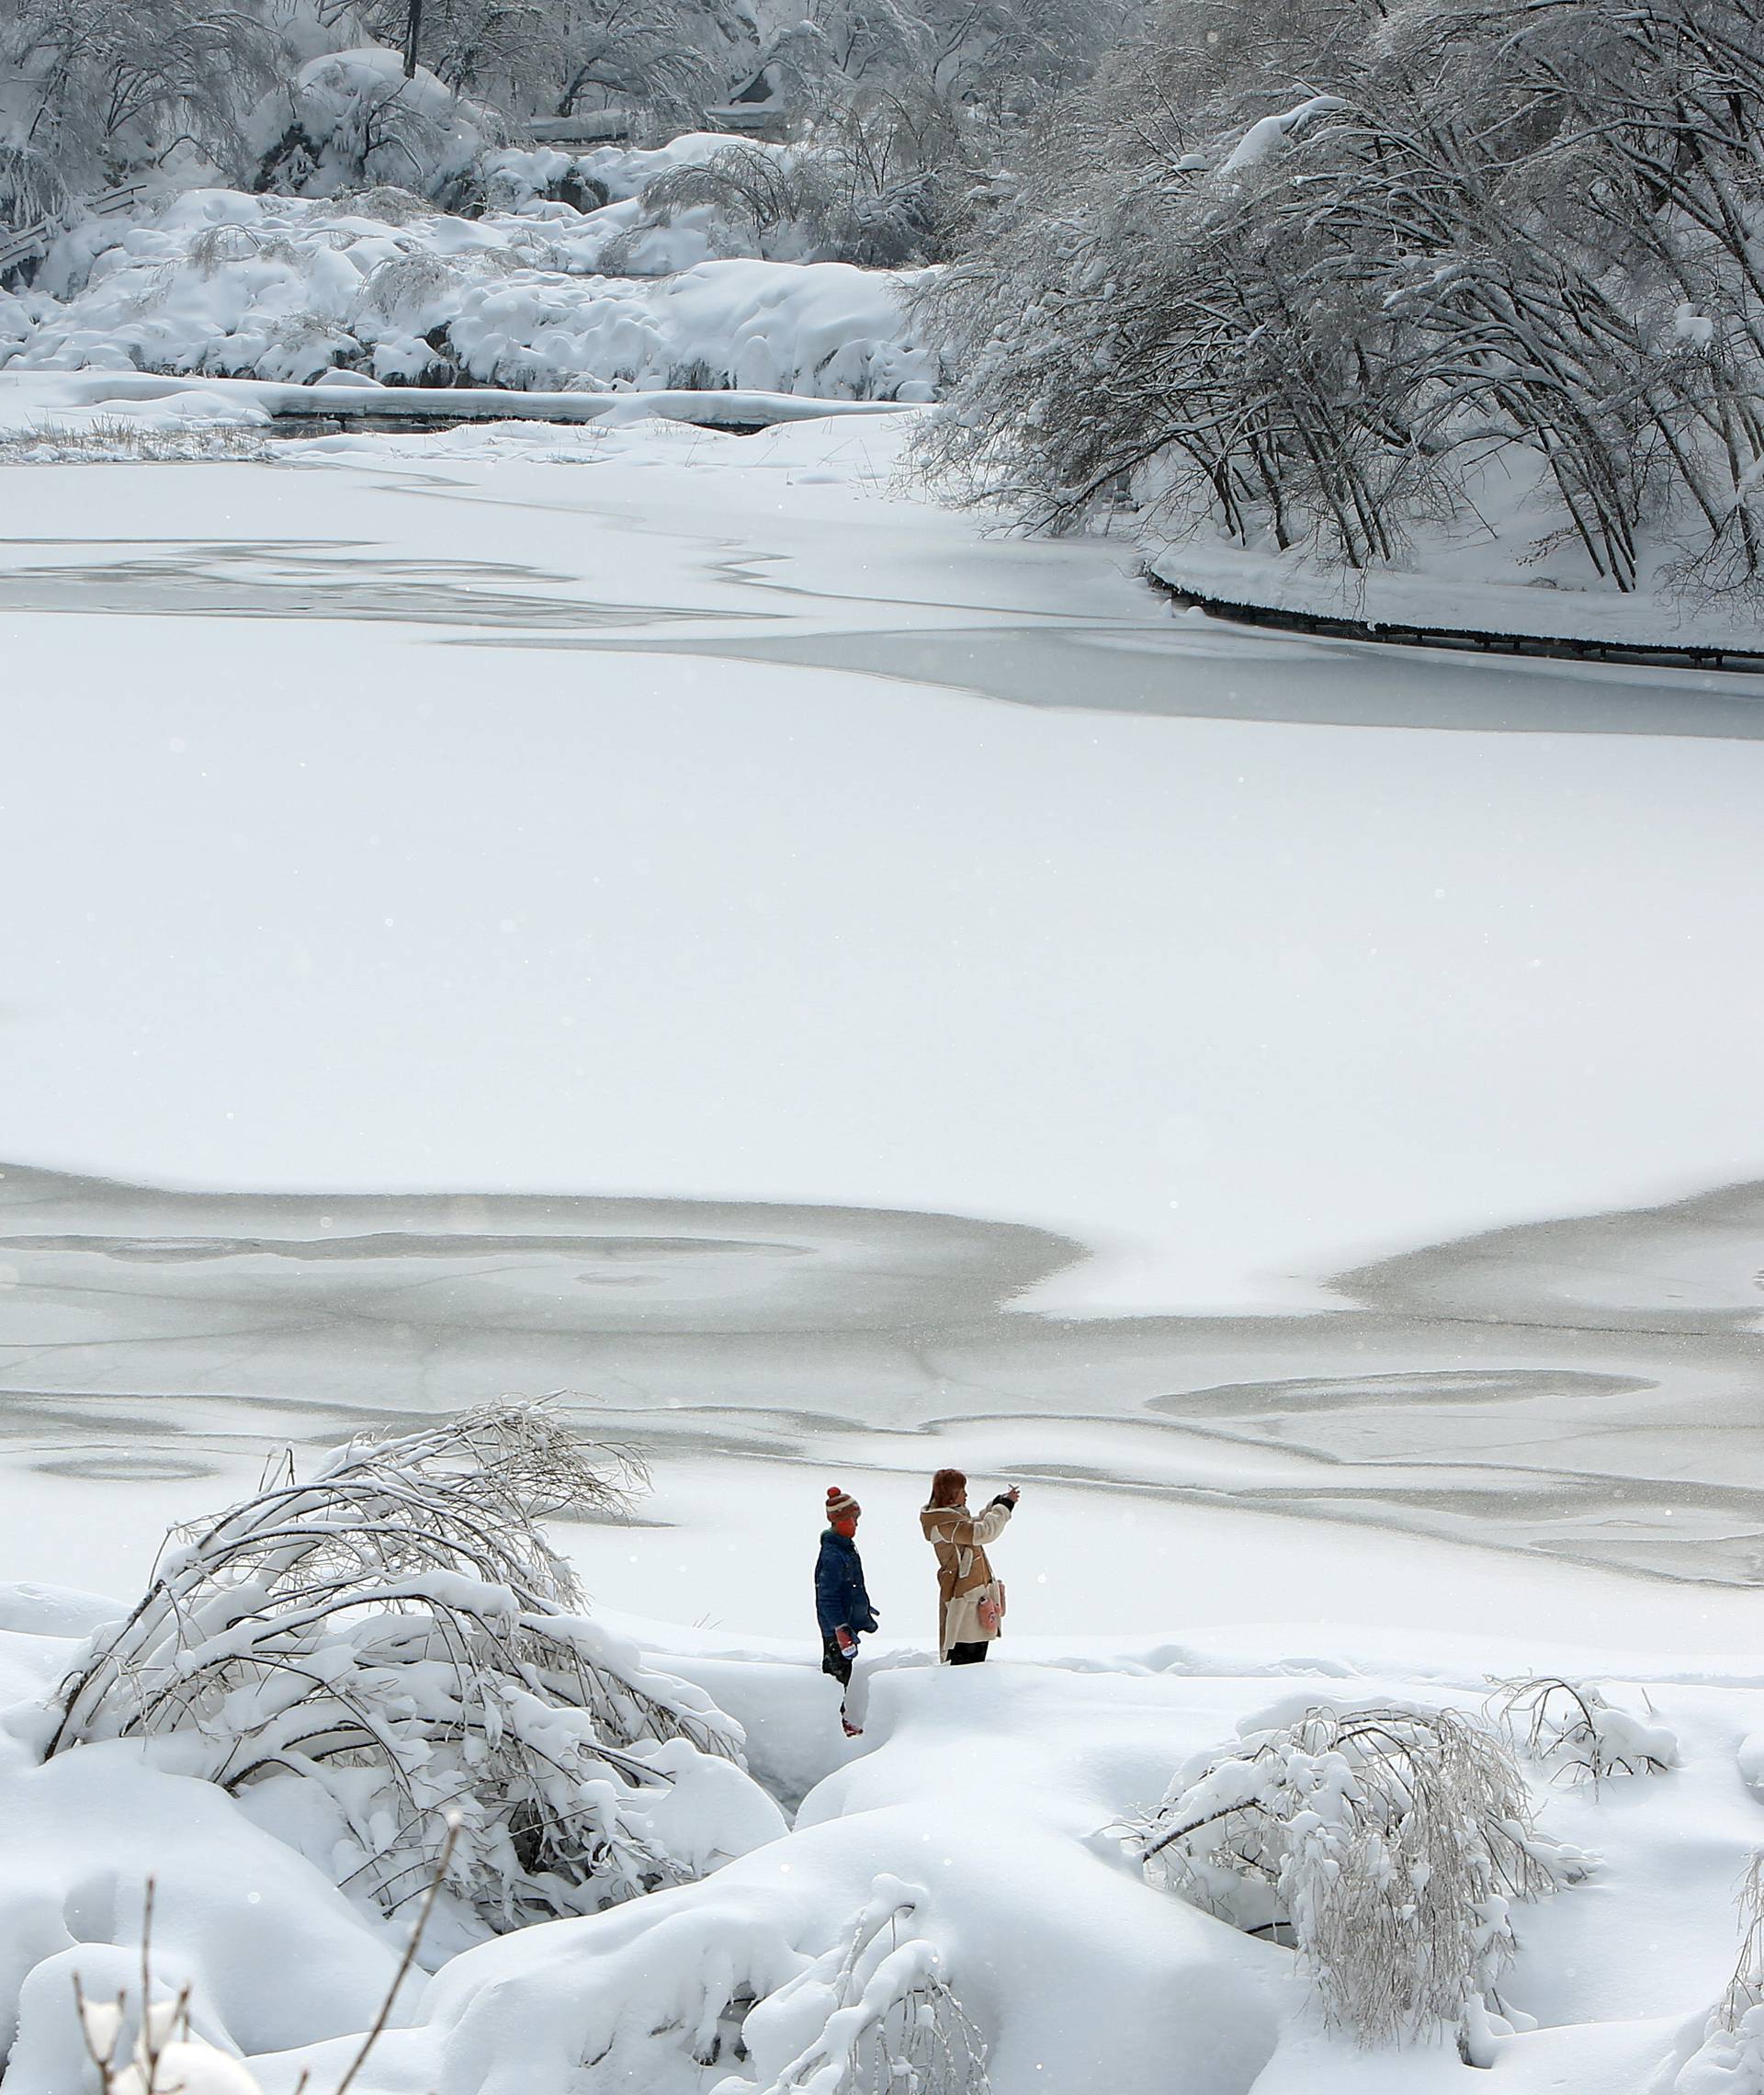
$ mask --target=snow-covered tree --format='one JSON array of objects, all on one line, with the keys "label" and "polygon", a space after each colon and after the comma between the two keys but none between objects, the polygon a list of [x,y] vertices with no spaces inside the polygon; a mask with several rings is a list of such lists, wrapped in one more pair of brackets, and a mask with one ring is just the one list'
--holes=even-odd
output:
[{"label": "snow-covered tree", "polygon": [[751,23],[730,0],[361,0],[355,13],[364,34],[399,52],[407,74],[421,65],[457,91],[514,115],[567,115],[612,104],[634,108],[658,120],[695,117],[727,91],[730,76],[755,50]]},{"label": "snow-covered tree", "polygon": [[91,193],[180,149],[226,172],[240,164],[239,120],[268,77],[272,46],[262,16],[247,4],[207,6],[203,0],[16,0],[0,10],[0,223],[22,224],[60,207],[71,194]]},{"label": "snow-covered tree", "polygon": [[1538,1834],[1521,1774],[1499,1739],[1454,1711],[1382,1705],[1315,1705],[1291,1721],[1248,1728],[1238,1741],[1184,1770],[1160,1805],[1131,1835],[1150,1879],[1244,1929],[1294,1946],[1304,1963],[1325,2018],[1370,2044],[1458,2027],[1473,2051],[1480,2045],[1498,1979],[1514,1953],[1510,1905],[1551,1892],[1576,1874],[1580,1859]]},{"label": "snow-covered tree", "polygon": [[258,157],[252,185],[259,190],[322,196],[379,185],[454,205],[469,198],[480,156],[495,137],[498,121],[492,112],[463,98],[424,67],[407,78],[396,53],[374,45],[315,57],[263,97],[251,113],[245,131]]},{"label": "snow-covered tree", "polygon": [[965,264],[928,296],[967,375],[933,442],[933,463],[1048,527],[1080,523],[1125,498],[1176,536],[1213,530],[1272,548],[1316,547],[1351,569],[1396,560],[1419,525],[1475,513],[1489,481],[1535,486],[1555,509],[1541,532],[1577,546],[1593,580],[1634,588],[1650,546],[1676,548],[1668,578],[1702,588],[1754,588],[1764,567],[1764,328],[1757,170],[1764,153],[1764,26],[1754,0],[1307,0],[1292,10],[1167,0],[1150,34],[1067,115]]}]

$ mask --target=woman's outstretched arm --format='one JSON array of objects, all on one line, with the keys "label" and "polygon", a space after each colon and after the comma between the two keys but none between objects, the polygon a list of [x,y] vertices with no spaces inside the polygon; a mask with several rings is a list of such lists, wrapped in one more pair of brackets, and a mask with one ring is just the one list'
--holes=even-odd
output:
[{"label": "woman's outstretched arm", "polygon": [[1014,1509],[1010,1500],[1001,1498],[994,1500],[971,1519],[972,1541],[981,1546],[987,1546],[1002,1533]]}]

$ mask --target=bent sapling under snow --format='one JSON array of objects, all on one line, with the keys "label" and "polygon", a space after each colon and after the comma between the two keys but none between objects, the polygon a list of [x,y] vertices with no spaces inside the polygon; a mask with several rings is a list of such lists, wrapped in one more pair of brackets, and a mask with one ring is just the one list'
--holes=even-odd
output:
[{"label": "bent sapling under snow", "polygon": [[421,1893],[443,1858],[457,1914],[477,1934],[588,1910],[698,1874],[699,1860],[673,1852],[655,1818],[656,1801],[683,1779],[704,1788],[707,1761],[741,1763],[741,1731],[695,1688],[646,1671],[637,1655],[581,1614],[578,1583],[537,1524],[547,1514],[625,1512],[642,1467],[617,1451],[587,1450],[545,1409],[506,1399],[397,1440],[354,1443],[329,1456],[311,1481],[283,1480],[212,1521],[189,1526],[162,1556],[151,1589],[122,1625],[100,1634],[65,1685],[51,1755],[96,1738],[179,1739],[179,1770],[190,1772],[189,1741],[200,1742],[199,1772],[235,1794],[277,1780],[320,1784],[361,1856],[344,1882],[393,1913]]},{"label": "bent sapling under snow", "polygon": [[850,1926],[846,1938],[750,2010],[741,2028],[752,2073],[718,2082],[712,2095],[989,2095],[985,2045],[945,1977],[940,1953],[922,1931],[921,1916],[927,1894],[889,1875],[876,1878],[870,1899]]},{"label": "bent sapling under snow", "polygon": [[1419,2037],[1442,2026],[1457,2029],[1466,2058],[1486,2063],[1489,2036],[1504,2026],[1494,1988],[1514,1953],[1510,1904],[1543,1897],[1584,1874],[1585,1858],[1537,1832],[1521,1773],[1501,1740],[1453,1710],[1317,1704],[1290,1722],[1247,1728],[1242,1738],[1180,1776],[1158,1808],[1130,1829],[1134,1849],[1152,1881],[1241,1928],[1295,1947],[1326,2021],[1372,2045]]},{"label": "bent sapling under snow", "polygon": [[1529,1758],[1573,1782],[1589,1781],[1595,1785],[1611,1775],[1663,1774],[1679,1765],[1678,1741],[1669,1729],[1645,1722],[1611,1704],[1595,1684],[1541,1675],[1498,1682],[1487,1706],[1494,1716],[1521,1739]]}]

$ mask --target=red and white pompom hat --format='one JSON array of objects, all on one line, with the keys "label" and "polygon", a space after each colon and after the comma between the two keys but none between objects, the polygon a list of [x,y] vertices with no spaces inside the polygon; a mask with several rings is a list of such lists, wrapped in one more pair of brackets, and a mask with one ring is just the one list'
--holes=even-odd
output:
[{"label": "red and white pompom hat", "polygon": [[826,1497],[825,1516],[830,1523],[843,1517],[858,1515],[861,1510],[858,1502],[840,1487],[829,1487]]}]

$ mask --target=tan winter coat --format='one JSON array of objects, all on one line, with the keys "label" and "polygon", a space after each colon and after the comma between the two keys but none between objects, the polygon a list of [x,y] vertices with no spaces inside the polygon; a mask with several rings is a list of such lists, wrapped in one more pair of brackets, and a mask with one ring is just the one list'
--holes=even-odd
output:
[{"label": "tan winter coat", "polygon": [[922,1509],[921,1528],[937,1553],[940,1603],[940,1657],[946,1659],[955,1645],[989,1641],[1001,1632],[983,1629],[979,1618],[980,1601],[997,1586],[986,1552],[986,1546],[998,1538],[1009,1522],[1012,1509],[1009,1503],[994,1502],[976,1515],[964,1507]]}]

